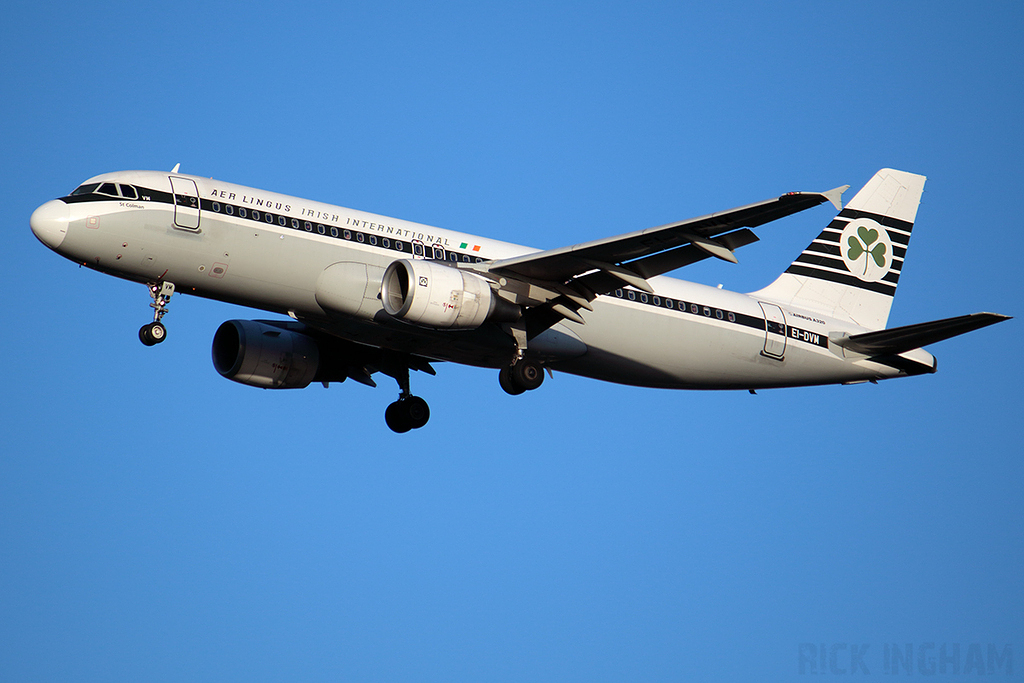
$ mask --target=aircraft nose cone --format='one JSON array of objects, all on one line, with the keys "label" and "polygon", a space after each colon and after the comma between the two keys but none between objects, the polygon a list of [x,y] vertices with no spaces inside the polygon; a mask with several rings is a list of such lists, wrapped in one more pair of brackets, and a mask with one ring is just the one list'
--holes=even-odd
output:
[{"label": "aircraft nose cone", "polygon": [[68,205],[59,200],[52,200],[45,203],[35,210],[31,216],[30,221],[31,228],[36,237],[44,244],[55,251],[61,244],[67,233],[70,211]]}]

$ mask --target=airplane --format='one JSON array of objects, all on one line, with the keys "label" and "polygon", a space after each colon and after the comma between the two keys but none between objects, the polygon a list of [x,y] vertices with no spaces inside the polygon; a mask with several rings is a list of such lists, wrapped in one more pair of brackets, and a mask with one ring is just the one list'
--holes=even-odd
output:
[{"label": "airplane", "polygon": [[[853,384],[936,372],[936,359],[921,347],[1010,318],[987,311],[885,330],[925,182],[925,176],[883,168],[843,207],[844,186],[824,192],[790,192],[768,200],[688,220],[550,250],[541,250],[178,172],[180,163],[171,172],[127,171],[94,176],[63,197],[43,203],[30,217],[31,230],[44,245],[81,266],[148,286],[154,318],[138,334],[149,347],[167,339],[163,319],[173,294],[184,293],[287,315],[287,320],[228,320],[217,329],[212,344],[213,367],[225,378],[258,388],[286,389],[351,380],[373,386],[376,371],[396,379],[400,395],[385,411],[385,423],[398,434],[423,427],[431,415],[427,403],[410,391],[410,370],[435,374],[432,362],[445,361],[498,370],[499,386],[512,396],[541,387],[546,369],[638,387],[750,390],[828,384]],[[839,213],[772,284],[752,293],[738,293],[668,277],[664,274],[712,256],[736,264],[735,250],[759,240],[752,229],[829,201]]]}]

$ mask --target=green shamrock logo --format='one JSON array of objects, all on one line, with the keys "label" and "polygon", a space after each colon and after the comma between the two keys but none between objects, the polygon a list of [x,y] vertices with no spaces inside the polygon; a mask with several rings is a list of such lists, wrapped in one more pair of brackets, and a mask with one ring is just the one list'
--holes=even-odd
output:
[{"label": "green shamrock logo", "polygon": [[864,275],[866,275],[872,258],[878,267],[885,267],[887,248],[885,242],[879,242],[879,232],[875,229],[860,226],[857,230],[857,235],[850,235],[848,239],[849,248],[846,256],[851,260],[855,262],[865,255],[871,259],[865,257]]}]

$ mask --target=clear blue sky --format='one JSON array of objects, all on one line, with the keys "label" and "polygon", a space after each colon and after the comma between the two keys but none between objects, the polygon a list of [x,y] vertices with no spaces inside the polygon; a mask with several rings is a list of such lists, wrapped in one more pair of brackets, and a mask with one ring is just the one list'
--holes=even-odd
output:
[{"label": "clear blue sky", "polygon": [[[310,3],[77,3],[12,5],[0,25],[4,250],[0,251],[0,348],[7,368],[0,397],[0,679],[7,681],[808,681],[797,669],[800,643],[869,644],[864,660],[872,676],[883,675],[883,644],[961,644],[1006,644],[1015,647],[1015,681],[1024,675],[1021,318],[929,348],[939,359],[939,374],[873,385],[739,393],[670,392],[621,387],[558,374],[538,392],[509,398],[491,371],[440,365],[438,376],[412,378],[434,413],[427,429],[397,437],[381,416],[397,390],[389,379],[373,390],[353,383],[278,393],[232,384],[213,371],[208,347],[219,322],[261,313],[181,296],[172,301],[167,344],[144,349],[135,334],[150,313],[145,289],[80,268],[48,251],[28,230],[30,211],[97,173],[135,168],[185,171],[538,247],[554,247],[656,225],[795,191],[861,185],[885,165],[929,176],[890,326],[985,310],[1020,316],[1024,6],[1017,2],[715,3]],[[741,251],[741,264],[704,263],[679,276],[748,292],[772,281],[833,215],[824,206],[760,230],[762,241]]]}]

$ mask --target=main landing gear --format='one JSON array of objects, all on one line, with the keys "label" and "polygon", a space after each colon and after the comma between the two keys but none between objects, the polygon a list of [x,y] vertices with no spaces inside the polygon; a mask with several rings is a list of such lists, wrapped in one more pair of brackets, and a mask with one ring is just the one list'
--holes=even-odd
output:
[{"label": "main landing gear", "polygon": [[407,395],[390,404],[385,412],[385,420],[389,428],[396,433],[403,433],[423,427],[429,419],[430,412],[429,407],[425,400],[417,396]]},{"label": "main landing gear", "polygon": [[399,385],[400,393],[398,400],[390,404],[385,412],[385,420],[388,427],[396,433],[403,433],[424,427],[430,418],[429,406],[425,400],[410,393],[409,369],[406,367],[397,373],[395,378]]},{"label": "main landing gear", "polygon": [[154,321],[141,327],[139,331],[140,341],[147,346],[152,346],[165,340],[167,333],[166,327],[161,322],[162,317],[168,312],[167,305],[174,292],[174,284],[169,282],[163,282],[149,285],[150,295],[154,301],[149,306],[154,309]]},{"label": "main landing gear", "polygon": [[540,387],[544,379],[543,367],[537,362],[524,358],[520,358],[511,366],[502,368],[499,373],[499,384],[504,391],[511,395],[518,395],[530,390],[534,390]]}]

